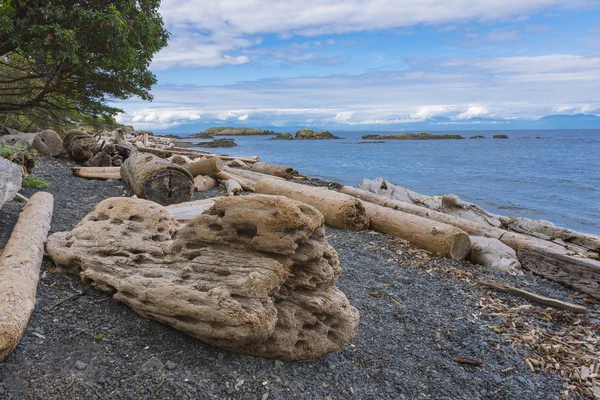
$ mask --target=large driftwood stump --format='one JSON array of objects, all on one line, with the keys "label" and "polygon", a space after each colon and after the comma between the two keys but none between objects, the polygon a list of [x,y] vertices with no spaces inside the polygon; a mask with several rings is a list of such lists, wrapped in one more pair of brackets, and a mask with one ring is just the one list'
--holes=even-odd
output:
[{"label": "large driftwood stump", "polygon": [[368,228],[369,222],[364,206],[359,200],[348,195],[333,191],[320,187],[314,187],[276,179],[267,178],[258,181],[254,189],[258,193],[284,196],[310,205],[318,209],[324,216],[326,223],[331,226],[342,229],[359,230]]},{"label": "large driftwood stump", "polygon": [[74,160],[84,162],[91,158],[99,151],[101,146],[95,138],[89,134],[76,129],[72,129],[63,134],[63,145],[67,152]]},{"label": "large driftwood stump", "polygon": [[20,166],[1,157],[0,158],[0,207],[6,202],[13,199],[16,194],[20,191],[22,182],[22,171]]},{"label": "large driftwood stump", "polygon": [[169,161],[150,155],[141,155],[128,158],[122,165],[120,171],[122,179],[138,197],[151,200],[162,205],[174,204],[189,201],[192,199],[195,186],[192,175],[184,168]]},{"label": "large driftwood stump", "polygon": [[39,153],[43,155],[48,155],[56,157],[63,151],[63,142],[59,135],[55,131],[51,130],[44,130],[37,133],[34,137],[32,144],[33,148]]},{"label": "large driftwood stump", "polygon": [[23,334],[35,305],[35,299],[40,267],[44,252],[44,242],[49,231],[53,210],[53,198],[51,194],[43,192],[38,192],[32,196],[20,214],[18,221],[4,250],[0,256],[0,360],[4,359],[16,346]]},{"label": "large driftwood stump", "polygon": [[47,251],[54,261],[66,271],[76,274],[99,289],[113,293],[116,300],[124,302],[142,316],[164,322],[201,340],[234,351],[252,355],[290,360],[312,359],[340,349],[354,335],[359,319],[357,310],[350,305],[345,295],[334,286],[341,271],[337,254],[324,237],[323,216],[311,206],[284,198],[269,196],[215,198],[215,205],[185,225],[179,225],[165,208],[146,200],[127,198],[114,198],[103,201],[70,232],[55,233],[47,241]]}]

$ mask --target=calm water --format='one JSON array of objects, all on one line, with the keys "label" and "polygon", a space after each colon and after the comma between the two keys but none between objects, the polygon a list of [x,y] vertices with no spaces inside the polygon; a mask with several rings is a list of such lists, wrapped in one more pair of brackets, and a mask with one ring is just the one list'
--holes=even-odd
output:
[{"label": "calm water", "polygon": [[[494,213],[549,220],[556,224],[586,232],[600,234],[600,130],[559,131],[455,132],[464,136],[483,135],[487,140],[387,141],[383,144],[361,144],[363,132],[332,132],[344,139],[320,141],[271,141],[266,136],[248,137],[235,137],[238,147],[216,151],[232,155],[259,155],[262,161],[292,166],[303,174],[355,186],[364,178],[383,177],[389,181],[426,195],[457,194],[465,200],[476,203]],[[511,138],[507,140],[490,139],[494,134],[505,133]]]}]

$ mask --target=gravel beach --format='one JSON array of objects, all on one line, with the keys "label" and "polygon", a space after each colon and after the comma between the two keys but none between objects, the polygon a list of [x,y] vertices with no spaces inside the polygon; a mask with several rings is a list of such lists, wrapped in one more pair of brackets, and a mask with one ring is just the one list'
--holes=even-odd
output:
[{"label": "gravel beach", "polygon": [[[203,343],[163,324],[142,318],[124,305],[113,301],[109,295],[86,287],[78,278],[56,272],[51,259],[44,257],[37,296],[37,304],[25,335],[14,352],[0,364],[0,399],[329,399],[555,399],[580,398],[581,394],[567,391],[568,384],[554,374],[533,373],[524,360],[531,355],[525,346],[511,345],[510,339],[492,328],[507,323],[508,317],[491,313],[484,306],[491,300],[524,311],[511,322],[529,322],[551,333],[575,324],[600,332],[599,305],[584,302],[583,294],[526,272],[523,277],[515,277],[462,262],[441,258],[396,239],[370,231],[352,232],[327,228],[328,239],[339,254],[343,272],[337,284],[360,312],[361,319],[357,334],[343,350],[314,361],[290,363],[233,354]],[[65,160],[40,157],[34,173],[48,180],[55,202],[51,233],[69,230],[105,198],[131,195],[122,182],[89,180],[74,177],[68,169],[75,163]],[[532,292],[590,307],[593,313],[583,316],[537,306],[508,295],[491,293],[475,284],[479,281],[490,281],[513,285]],[[5,246],[23,204],[12,200],[0,209],[0,248]],[[200,198],[222,194],[220,188],[195,195]],[[480,366],[458,363],[455,358],[481,361]],[[52,308],[58,302],[84,290],[85,294]],[[22,193],[29,197],[34,191],[25,188]]]}]

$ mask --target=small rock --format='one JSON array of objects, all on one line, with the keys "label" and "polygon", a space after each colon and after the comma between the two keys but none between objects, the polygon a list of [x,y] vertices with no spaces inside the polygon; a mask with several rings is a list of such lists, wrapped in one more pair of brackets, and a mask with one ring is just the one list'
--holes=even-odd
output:
[{"label": "small rock", "polygon": [[167,370],[172,370],[176,369],[178,364],[170,361],[168,361],[165,366]]},{"label": "small rock", "polygon": [[275,366],[278,367],[282,367],[286,364],[285,363],[279,360],[276,360],[275,362]]},{"label": "small rock", "polygon": [[159,370],[163,368],[164,368],[164,366],[162,362],[157,358],[153,357],[147,361],[141,368],[142,370],[153,369]]},{"label": "small rock", "polygon": [[224,357],[225,359],[225,354],[223,353],[218,353],[217,358],[219,361],[223,361]]},{"label": "small rock", "polygon": [[87,364],[81,361],[77,361],[74,366],[76,370],[84,370],[87,366]]}]

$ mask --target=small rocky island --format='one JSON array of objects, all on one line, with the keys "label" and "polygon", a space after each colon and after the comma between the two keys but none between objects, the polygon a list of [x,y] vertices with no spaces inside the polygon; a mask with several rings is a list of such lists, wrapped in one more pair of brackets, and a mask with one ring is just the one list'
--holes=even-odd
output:
[{"label": "small rocky island", "polygon": [[246,127],[213,127],[209,128],[202,132],[188,136],[188,137],[193,138],[212,138],[216,136],[254,136],[271,135],[275,135],[276,133],[272,131],[252,128]]},{"label": "small rocky island", "polygon": [[485,136],[480,135],[477,135],[469,137],[469,139],[485,139]]},{"label": "small rocky island", "polygon": [[197,143],[196,146],[198,147],[211,148],[227,148],[236,147],[237,145],[234,139],[226,138],[222,138],[220,139],[216,139],[211,141],[201,142]]},{"label": "small rocky island", "polygon": [[425,132],[423,132],[416,134],[411,133],[401,134],[382,134],[378,135],[374,134],[370,134],[362,136],[362,139],[389,140],[430,140],[459,139],[464,139],[464,137],[460,135],[450,134],[433,135]]},{"label": "small rocky island", "polygon": [[503,134],[499,135],[495,135],[491,138],[494,139],[509,139],[509,137],[507,135]]},{"label": "small rocky island", "polygon": [[295,137],[289,133],[279,134],[269,140],[324,140],[339,139],[341,138],[332,134],[328,130],[320,131],[316,131],[309,129],[303,129],[297,131]]}]

